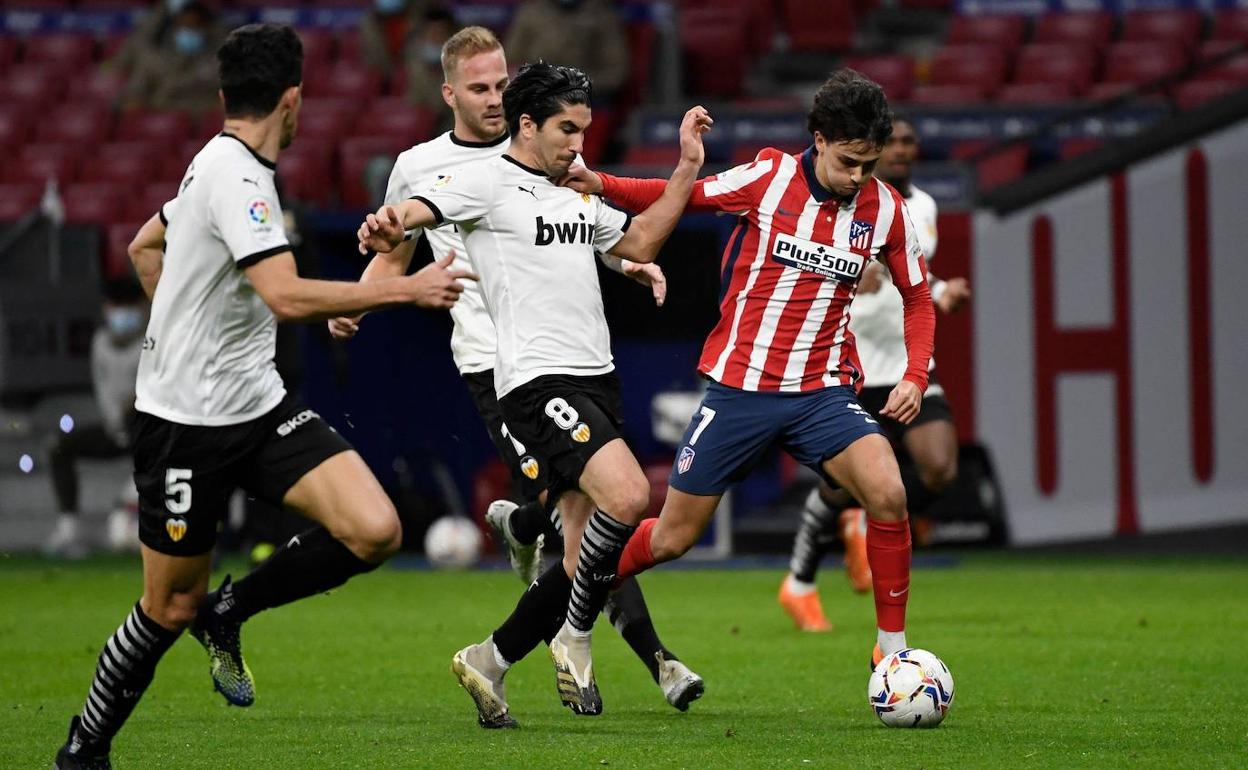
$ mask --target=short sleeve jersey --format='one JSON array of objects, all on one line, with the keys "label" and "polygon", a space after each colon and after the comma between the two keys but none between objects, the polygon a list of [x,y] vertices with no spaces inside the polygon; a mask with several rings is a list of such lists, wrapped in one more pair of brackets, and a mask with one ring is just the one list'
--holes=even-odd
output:
[{"label": "short sleeve jersey", "polygon": [[594,254],[609,251],[623,236],[630,222],[628,215],[607,205],[599,196],[584,195],[552,183],[541,171],[527,167],[505,154],[446,172],[414,196],[432,209],[439,223],[457,224],[470,260],[479,273],[486,306],[497,331],[495,385],[499,398],[536,377],[554,374],[594,376],[614,369]]},{"label": "short sleeve jersey", "polygon": [[[907,369],[907,356],[904,343],[903,306],[901,295],[891,280],[886,279],[879,291],[868,294],[858,293],[854,299],[849,327],[854,334],[866,384],[870,386],[892,386],[901,381]],[[915,227],[916,233],[924,254],[930,263],[935,251],[937,240],[937,207],[933,198],[923,190],[911,185],[905,204]]]},{"label": "short sleeve jersey", "polygon": [[274,182],[274,166],[233,135],[218,134],[201,149],[185,173],[176,198],[163,206],[160,214],[167,227],[165,254],[141,356],[136,386],[136,409],[179,424],[206,426],[233,425],[259,417],[274,408],[286,393],[274,363],[276,319],[243,272],[246,267],[290,249]]},{"label": "short sleeve jersey", "polygon": [[[498,156],[505,151],[509,137],[504,135],[491,142],[470,142],[458,139],[449,131],[429,141],[408,149],[398,156],[390,177],[385,200],[389,204],[395,204],[411,197],[445,176],[450,170],[476,161]],[[452,355],[460,373],[482,372],[493,368],[497,344],[495,329],[487,311],[480,286],[475,281],[461,281],[464,289],[450,311],[454,324],[451,340]],[[454,250],[455,258],[450,269],[477,272],[464,246],[459,228],[452,223],[441,227],[425,229],[424,234],[436,259],[441,259]]]}]

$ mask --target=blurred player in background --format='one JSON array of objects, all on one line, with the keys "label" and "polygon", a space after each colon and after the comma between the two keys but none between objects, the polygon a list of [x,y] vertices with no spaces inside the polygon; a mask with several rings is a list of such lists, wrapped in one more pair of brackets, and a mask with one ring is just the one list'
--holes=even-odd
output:
[{"label": "blurred player in background", "polygon": [[[728,485],[744,477],[770,448],[779,445],[803,463],[867,503],[867,552],[872,571],[878,630],[874,661],[905,647],[905,613],[909,592],[910,540],[905,491],[893,451],[878,423],[856,400],[864,377],[848,324],[851,303],[866,264],[875,259],[887,264],[903,299],[906,360],[903,377],[889,392],[881,413],[904,424],[918,416],[933,346],[934,318],[922,250],[900,193],[872,176],[893,126],[881,87],[851,70],[839,70],[817,91],[807,122],[815,144],[798,156],[764,148],[753,162],[696,183],[690,206],[740,216],[723,257],[720,320],[707,339],[698,370],[711,381],[701,407],[689,425],[669,480],[669,491],[660,518],[643,521],[621,557],[619,575],[627,576],[682,555],[701,537]],[[645,205],[664,190],[662,180],[624,179],[578,169],[565,181],[584,192],[601,192],[631,210]]]},{"label": "blurred player in background", "polygon": [[[497,333],[478,284],[468,282],[450,312],[453,321],[452,354],[490,436],[527,502],[521,507],[507,500],[494,501],[486,516],[526,586],[539,579],[544,531],[560,521],[557,510],[543,505],[550,480],[548,458],[515,440],[504,423],[494,385]],[[454,129],[400,154],[392,171],[385,202],[395,206],[445,175],[473,161],[498,157],[506,151],[509,134],[502,106],[502,94],[509,79],[502,45],[488,29],[470,26],[451,37],[441,49],[444,74],[443,96],[454,117]],[[606,614],[648,669],[670,704],[682,711],[703,692],[704,683],[660,642],[636,579],[629,579],[610,595]],[[423,231],[437,261],[457,269],[474,272],[459,229],[453,225]],[[418,242],[413,238],[388,254],[378,254],[365,269],[361,281],[406,273]],[[609,266],[652,288],[660,305],[667,289],[658,265],[633,263],[602,255]],[[342,340],[358,332],[360,318],[340,318],[329,321],[330,334]]]},{"label": "blurred player in background", "polygon": [[[455,654],[452,668],[476,702],[480,724],[489,727],[512,727],[502,681],[508,668],[548,637],[561,699],[578,714],[594,715],[603,710],[590,657],[592,627],[614,582],[620,552],[649,505],[649,481],[620,435],[621,406],[594,256],[607,251],[634,262],[652,262],[678,220],[703,158],[701,135],[711,122],[701,108],[690,110],[681,126],[681,159],[665,193],[635,219],[606,205],[601,199],[554,185],[580,153],[590,118],[591,81],[577,69],[541,63],[524,65],[502,94],[511,139],[506,154],[450,170],[426,182],[416,196],[368,217],[360,231],[361,248],[390,252],[402,242],[406,230],[453,223],[461,230],[469,258],[480,272],[483,296],[498,335],[493,381],[503,419],[521,457],[541,458],[550,469],[550,493],[562,513],[565,559],[542,574],[524,594],[514,612],[490,637]],[[555,629],[555,620],[566,610],[566,620]]]},{"label": "blurred player in background", "polygon": [[[881,414],[889,394],[907,371],[902,299],[884,264],[873,262],[866,268],[851,308],[850,330],[854,333],[865,382],[858,402],[878,419],[893,444],[904,448],[915,463],[901,467],[912,521],[917,520],[957,476],[958,441],[952,413],[939,382],[931,374],[920,414],[908,425]],[[820,482],[807,498],[799,531],[795,540],[789,571],[779,591],[779,602],[801,631],[831,631],[814,584],[819,563],[836,537],[838,528],[845,547],[845,568],[854,591],[869,592],[872,582],[866,547],[867,516],[846,491]],[[919,154],[919,141],[912,122],[896,117],[875,174],[895,188],[905,200],[924,255],[930,263],[937,246],[937,207],[933,198],[911,182],[912,171]],[[936,308],[947,314],[958,311],[970,297],[970,288],[965,278],[938,279],[929,272],[930,292]]]},{"label": "blurred player in background", "polygon": [[[303,279],[297,274],[274,184],[277,156],[294,138],[301,101],[302,45],[291,27],[251,25],[234,30],[217,53],[225,115],[224,130],[205,145],[185,173],[178,194],[141,228],[129,250],[140,279],[153,302],[139,366],[133,440],[136,485],[139,491],[144,584],[142,596],[103,647],[82,713],[71,720],[67,741],[56,756],[57,768],[108,768],[111,742],[150,684],[159,660],[187,627],[209,652],[213,683],[231,704],[247,706],[254,700],[254,683],[241,655],[240,626],[255,613],[323,592],[374,569],[398,548],[402,532],[395,508],[361,458],[341,436],[286,391],[273,361],[277,320],[325,319],[391,305],[412,304],[446,307],[453,301],[454,276],[435,266],[416,275],[360,284]],[[206,593],[218,527],[235,487],[308,516],[320,526],[295,537],[241,580]]]}]

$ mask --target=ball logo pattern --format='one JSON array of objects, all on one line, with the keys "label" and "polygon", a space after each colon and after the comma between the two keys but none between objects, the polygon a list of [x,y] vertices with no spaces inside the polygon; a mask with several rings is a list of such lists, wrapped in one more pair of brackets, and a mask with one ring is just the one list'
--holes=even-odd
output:
[{"label": "ball logo pattern", "polygon": [[885,657],[874,670],[868,683],[868,702],[884,725],[895,727],[935,727],[941,723],[952,705],[954,694],[953,678],[947,666],[934,654],[923,649],[909,648]]}]

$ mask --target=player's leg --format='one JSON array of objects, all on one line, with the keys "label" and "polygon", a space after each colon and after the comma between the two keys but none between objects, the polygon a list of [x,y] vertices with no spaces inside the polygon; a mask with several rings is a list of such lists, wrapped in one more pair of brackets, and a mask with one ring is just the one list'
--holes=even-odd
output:
[{"label": "player's leg", "polygon": [[79,484],[77,463],[80,458],[110,458],[124,455],[126,451],[101,424],[83,424],[67,433],[58,433],[48,452],[50,474],[59,512],[56,525],[43,549],[44,554],[56,557],[79,558],[87,554],[88,547],[81,528],[81,516],[79,510]]},{"label": "player's leg", "polygon": [[909,510],[914,518],[913,525],[915,534],[921,543],[925,541],[928,520],[925,516],[926,511],[956,479],[958,470],[958,441],[956,428],[948,404],[941,395],[925,397],[920,415],[903,433],[901,442],[914,463],[902,468],[902,479],[906,489]]},{"label": "player's leg", "polygon": [[604,611],[613,626],[647,667],[669,704],[681,711],[686,711],[690,703],[702,696],[705,691],[705,681],[687,666],[660,640],[651,617],[640,585],[634,576],[622,581],[609,596]]},{"label": "player's leg", "polygon": [[[814,632],[830,631],[832,626],[825,616],[816,586],[816,576],[820,562],[836,540],[838,523],[842,514],[854,510],[848,507],[854,502],[844,490],[834,489],[822,479],[807,496],[791,555],[789,572],[782,582],[777,599],[799,630]],[[851,528],[850,538],[846,539],[847,563],[854,533]]]},{"label": "player's leg", "polygon": [[152,680],[159,660],[192,621],[201,598],[205,593],[211,569],[211,552],[189,557],[162,554],[144,545],[142,549],[144,576],[144,593],[124,621],[103,645],[82,713],[72,719],[67,741],[56,757],[57,768],[105,767],[111,741],[131,714]]},{"label": "player's leg", "polygon": [[907,515],[905,490],[890,442],[880,433],[862,436],[822,464],[824,471],[861,502],[868,513],[867,549],[871,570],[877,618],[879,648],[885,656],[905,647],[905,613],[908,598],[911,544]]}]

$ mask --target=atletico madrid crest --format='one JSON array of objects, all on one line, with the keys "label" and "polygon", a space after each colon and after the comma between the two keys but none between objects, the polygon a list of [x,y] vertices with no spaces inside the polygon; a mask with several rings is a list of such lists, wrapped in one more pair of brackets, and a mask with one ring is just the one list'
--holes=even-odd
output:
[{"label": "atletico madrid crest", "polygon": [[677,463],[677,469],[679,474],[685,474],[691,467],[695,458],[695,452],[690,446],[684,446],[681,451]]},{"label": "atletico madrid crest", "polygon": [[870,248],[874,227],[872,223],[861,220],[852,220],[850,225],[849,236],[850,244],[851,248],[864,250]]}]

